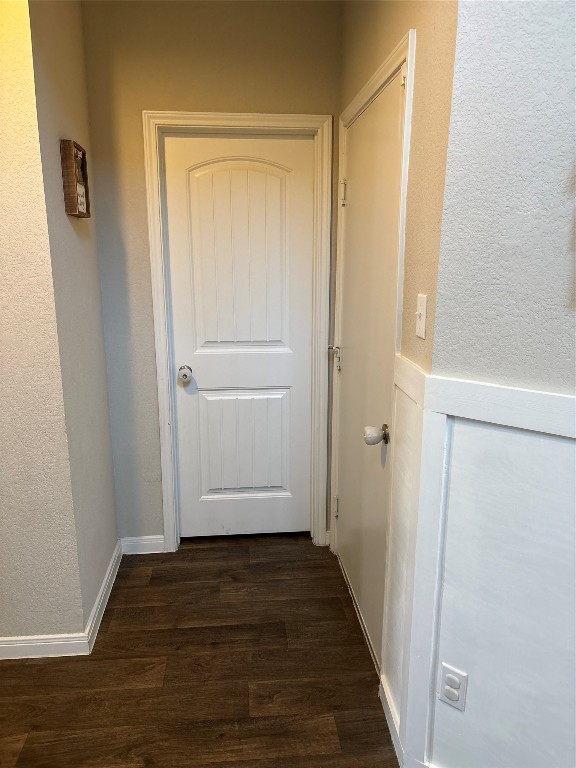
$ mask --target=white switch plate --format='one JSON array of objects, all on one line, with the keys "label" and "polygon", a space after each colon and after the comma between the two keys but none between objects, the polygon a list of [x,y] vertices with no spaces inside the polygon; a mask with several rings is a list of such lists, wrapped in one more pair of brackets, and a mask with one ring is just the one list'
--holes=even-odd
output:
[{"label": "white switch plate", "polygon": [[416,324],[416,335],[420,338],[425,339],[426,335],[426,324],[427,302],[427,295],[423,294],[418,294],[417,299]]},{"label": "white switch plate", "polygon": [[467,673],[450,666],[442,661],[440,675],[438,697],[440,700],[457,709],[464,711],[465,707],[468,679]]}]

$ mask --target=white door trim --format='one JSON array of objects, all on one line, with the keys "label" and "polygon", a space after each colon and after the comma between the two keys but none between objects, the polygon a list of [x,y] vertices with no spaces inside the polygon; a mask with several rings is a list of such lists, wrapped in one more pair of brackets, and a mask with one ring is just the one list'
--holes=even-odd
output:
[{"label": "white door trim", "polygon": [[[400,209],[396,325],[396,352],[400,353],[401,339],[403,290],[405,230],[409,156],[415,60],[416,30],[412,29],[406,35],[342,113],[339,119],[339,177],[342,182],[345,178],[346,138],[348,129],[379,95],[393,77],[404,68],[406,92]],[[338,476],[339,420],[340,388],[338,376],[334,374],[332,406],[332,441],[331,466],[330,511],[331,527],[330,546],[335,552],[337,548],[335,532],[335,517],[337,513]],[[334,344],[339,345],[341,337],[342,291],[344,252],[344,223],[340,206],[337,217],[337,258],[336,275]]]},{"label": "white door trim", "polygon": [[172,386],[173,372],[168,284],[165,273],[166,236],[163,211],[164,183],[163,143],[165,135],[202,133],[244,135],[271,134],[290,136],[308,136],[314,139],[314,245],[312,353],[311,484],[310,488],[311,532],[314,544],[326,545],[326,498],[328,375],[327,351],[329,328],[329,304],[332,117],[323,115],[289,115],[159,112],[143,111],[146,183],[156,359],[158,389],[164,533],[164,546],[166,551],[176,550],[180,540],[175,451],[172,430],[173,398]]}]

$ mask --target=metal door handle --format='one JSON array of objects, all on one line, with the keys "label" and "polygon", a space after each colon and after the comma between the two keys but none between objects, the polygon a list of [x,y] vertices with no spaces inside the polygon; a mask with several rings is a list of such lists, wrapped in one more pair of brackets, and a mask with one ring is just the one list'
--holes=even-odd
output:
[{"label": "metal door handle", "polygon": [[192,378],[192,369],[187,365],[182,365],[178,370],[178,379],[185,384],[189,382]]},{"label": "metal door handle", "polygon": [[364,440],[367,445],[376,445],[383,441],[387,445],[390,441],[390,432],[387,424],[383,424],[381,428],[370,426],[366,426],[364,429]]}]

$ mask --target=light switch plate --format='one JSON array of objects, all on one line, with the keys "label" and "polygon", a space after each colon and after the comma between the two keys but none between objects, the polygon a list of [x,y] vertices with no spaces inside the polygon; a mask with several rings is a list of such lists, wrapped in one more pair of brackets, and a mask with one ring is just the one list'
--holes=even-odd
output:
[{"label": "light switch plate", "polygon": [[427,303],[427,295],[423,294],[418,294],[417,299],[416,324],[416,334],[419,338],[426,339],[426,325]]}]

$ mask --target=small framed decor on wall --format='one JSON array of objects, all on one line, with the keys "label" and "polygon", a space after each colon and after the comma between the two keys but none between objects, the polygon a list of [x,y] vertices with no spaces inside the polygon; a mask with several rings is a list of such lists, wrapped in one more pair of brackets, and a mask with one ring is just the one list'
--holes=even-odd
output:
[{"label": "small framed decor on wall", "polygon": [[90,204],[86,152],[79,144],[72,140],[66,140],[60,141],[60,147],[65,207],[66,214],[81,218],[90,218]]}]

